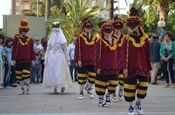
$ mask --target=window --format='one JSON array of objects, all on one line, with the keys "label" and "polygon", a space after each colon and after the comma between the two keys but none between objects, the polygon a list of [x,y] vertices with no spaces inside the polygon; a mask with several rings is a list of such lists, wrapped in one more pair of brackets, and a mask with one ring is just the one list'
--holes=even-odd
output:
[{"label": "window", "polygon": [[107,1],[104,1],[103,7],[106,8],[107,6]]},{"label": "window", "polygon": [[92,1],[92,7],[96,6],[95,5],[95,1]]},{"label": "window", "polygon": [[107,18],[108,16],[108,14],[104,14],[104,18]]},{"label": "window", "polygon": [[14,13],[17,15],[18,15],[21,13],[19,12]]},{"label": "window", "polygon": [[30,10],[30,3],[28,2],[23,2],[22,5],[22,10]]},{"label": "window", "polygon": [[20,2],[16,2],[16,5],[17,7],[20,6]]}]

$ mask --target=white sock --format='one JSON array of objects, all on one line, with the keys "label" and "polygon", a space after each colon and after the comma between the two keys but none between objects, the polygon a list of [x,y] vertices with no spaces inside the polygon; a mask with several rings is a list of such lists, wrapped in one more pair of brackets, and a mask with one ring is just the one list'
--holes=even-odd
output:
[{"label": "white sock", "polygon": [[93,85],[91,82],[90,84],[87,80],[87,83],[88,89],[92,89]]},{"label": "white sock", "polygon": [[119,91],[121,89],[122,90],[125,88],[121,85],[119,85]]},{"label": "white sock", "polygon": [[19,81],[21,88],[21,90],[24,90],[24,80],[20,81]]},{"label": "white sock", "polygon": [[139,102],[143,101],[142,100],[141,98],[137,98],[136,103]]},{"label": "white sock", "polygon": [[82,85],[80,85],[80,92],[83,92],[84,90],[84,84]]},{"label": "white sock", "polygon": [[131,102],[129,102],[129,106],[133,107],[133,101]]},{"label": "white sock", "polygon": [[30,82],[29,78],[27,79],[25,79],[24,81],[28,87],[30,85],[29,81]]},{"label": "white sock", "polygon": [[27,79],[24,80],[24,81],[26,84],[26,90],[29,91],[30,89],[30,82],[29,78]]}]

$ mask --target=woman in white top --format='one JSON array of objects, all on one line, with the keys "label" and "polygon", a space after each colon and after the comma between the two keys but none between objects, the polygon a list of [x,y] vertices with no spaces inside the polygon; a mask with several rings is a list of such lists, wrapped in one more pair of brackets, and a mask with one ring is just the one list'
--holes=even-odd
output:
[{"label": "woman in white top", "polygon": [[53,29],[48,42],[47,47],[46,53],[45,56],[45,66],[43,80],[43,84],[47,87],[54,87],[54,94],[57,94],[57,88],[60,87],[61,89],[61,93],[63,93],[65,89],[65,87],[72,87],[72,82],[68,65],[69,59],[68,53],[67,50],[67,41],[63,33],[61,28],[60,27],[60,23],[58,22],[54,22],[53,25]]}]

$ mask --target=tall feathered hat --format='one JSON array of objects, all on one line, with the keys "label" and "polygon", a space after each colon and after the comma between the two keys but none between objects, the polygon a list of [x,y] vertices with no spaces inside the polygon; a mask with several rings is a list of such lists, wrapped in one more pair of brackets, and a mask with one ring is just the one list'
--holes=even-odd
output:
[{"label": "tall feathered hat", "polygon": [[100,30],[100,34],[102,34],[106,28],[111,28],[113,32],[114,30],[114,29],[112,25],[105,21],[101,21],[103,22],[100,22],[98,26],[99,26]]},{"label": "tall feathered hat", "polygon": [[27,32],[30,30],[28,26],[28,21],[26,19],[22,19],[20,23],[19,31],[21,34],[22,31]]},{"label": "tall feathered hat", "polygon": [[128,19],[127,20],[126,25],[127,27],[134,28],[139,25],[142,26],[142,20],[140,18],[138,10],[136,10],[133,6],[130,10],[130,14]]},{"label": "tall feathered hat", "polygon": [[81,31],[84,32],[85,27],[87,23],[90,23],[91,24],[91,28],[95,27],[94,26],[94,25],[88,18],[84,18],[82,21],[81,25],[82,25]]},{"label": "tall feathered hat", "polygon": [[122,29],[124,25],[123,24],[121,20],[118,16],[117,14],[113,19],[112,22],[113,27],[116,29]]}]

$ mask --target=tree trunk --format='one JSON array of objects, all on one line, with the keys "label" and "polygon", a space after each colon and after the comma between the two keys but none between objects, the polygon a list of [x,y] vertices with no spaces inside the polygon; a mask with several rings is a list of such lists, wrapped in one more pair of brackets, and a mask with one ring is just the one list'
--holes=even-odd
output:
[{"label": "tree trunk", "polygon": [[[49,16],[50,18],[50,14],[51,10],[50,12],[51,8],[51,0],[46,0],[46,4],[45,8],[46,6],[45,11],[45,22],[47,23]],[[46,35],[45,36],[47,37],[50,30],[50,28],[48,27],[46,27]]]},{"label": "tree trunk", "polygon": [[114,8],[113,0],[108,0],[107,3],[108,1],[107,5],[108,3],[108,10],[109,14],[108,17],[109,19],[113,19],[113,6]]},{"label": "tree trunk", "polygon": [[168,17],[169,9],[168,1],[166,0],[161,0],[163,1],[157,4],[157,8],[159,15],[159,20],[164,20],[166,24],[165,27],[166,29],[167,25],[167,21]]},{"label": "tree trunk", "polygon": [[51,10],[50,12],[51,6],[51,0],[46,0],[46,4],[45,8],[46,6],[45,11],[46,9],[45,14],[45,20],[47,23],[47,21],[50,16],[50,14]]}]

